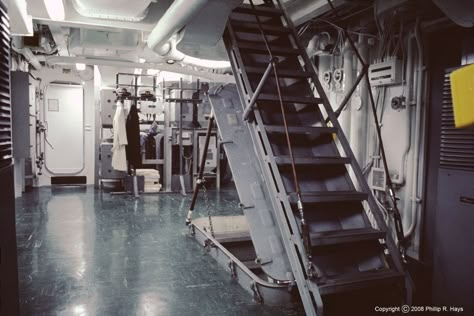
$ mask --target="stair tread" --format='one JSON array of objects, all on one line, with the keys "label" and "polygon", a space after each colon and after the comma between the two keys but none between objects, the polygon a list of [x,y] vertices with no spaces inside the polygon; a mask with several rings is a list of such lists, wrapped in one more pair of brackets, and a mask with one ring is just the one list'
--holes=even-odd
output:
[{"label": "stair tread", "polygon": [[[316,191],[308,192],[301,192],[303,203],[333,202],[336,201],[362,201],[367,199],[367,194],[362,192],[354,191]],[[297,203],[297,196],[295,192],[290,192],[288,196],[290,203]]]},{"label": "stair tread", "polygon": [[[294,157],[295,164],[300,165],[305,165],[326,164],[346,164],[350,163],[350,158],[346,157],[326,156],[318,156],[314,157]],[[274,158],[276,163],[282,165],[287,164],[291,164],[291,160],[290,156],[278,156]]]},{"label": "stair tread", "polygon": [[[234,31],[241,32],[252,33],[260,35],[260,28],[258,23],[249,22],[245,21],[240,21],[235,19],[231,19],[232,26]],[[266,34],[277,35],[281,35],[290,34],[291,30],[283,26],[263,24],[261,24],[263,30]]]},{"label": "stair tread", "polygon": [[376,229],[369,227],[371,228],[346,229],[334,231],[316,232],[310,233],[311,242],[312,246],[331,245],[345,243],[362,241],[369,240],[380,239],[385,237],[386,233],[385,231]]},{"label": "stair tread", "polygon": [[255,260],[249,260],[245,261],[242,261],[242,262],[248,269],[253,270],[261,269],[262,268],[261,264],[255,262]]},{"label": "stair tread", "polygon": [[283,11],[277,8],[259,6],[255,6],[255,9],[252,8],[251,5],[245,5],[245,4],[237,7],[232,11],[236,13],[250,14],[254,15],[256,13],[261,16],[271,16],[271,17],[283,15]]},{"label": "stair tread", "polygon": [[373,285],[378,282],[390,283],[398,280],[403,277],[403,273],[387,269],[372,271],[367,271],[327,278],[322,283],[322,279],[317,281],[321,295],[325,295],[367,287]]},{"label": "stair tread", "polygon": [[240,232],[226,233],[215,233],[215,239],[222,244],[226,243],[235,242],[242,242],[251,241],[251,237],[248,231],[244,232]]},{"label": "stair tread", "polygon": [[[242,50],[253,51],[253,52],[262,53],[268,54],[268,51],[265,45],[259,44],[254,43],[256,42],[239,42],[238,44],[237,42],[237,47]],[[299,49],[295,48],[291,48],[283,46],[279,46],[271,45],[270,43],[270,48],[273,54],[276,55],[300,55],[300,53]]]},{"label": "stair tread", "polygon": [[[291,103],[312,104],[318,104],[322,103],[320,98],[308,97],[288,96],[284,95],[282,97],[283,102],[287,103]],[[258,101],[279,102],[279,96],[275,94],[271,94],[261,93],[260,94],[257,99]]]},{"label": "stair tread", "polygon": [[[332,127],[316,127],[296,126],[289,126],[288,129],[289,133],[296,134],[330,134],[335,133],[337,132],[336,128]],[[267,125],[266,124],[265,129],[267,133],[284,133],[286,132],[284,126],[280,125]]]},{"label": "stair tread", "polygon": [[[300,70],[288,70],[278,69],[278,73],[279,77],[284,78],[307,78],[311,77],[311,74],[307,72]],[[245,67],[245,69],[246,73],[251,74],[259,74],[263,75],[266,69],[263,67]],[[274,76],[274,72],[270,72],[270,76]]]}]

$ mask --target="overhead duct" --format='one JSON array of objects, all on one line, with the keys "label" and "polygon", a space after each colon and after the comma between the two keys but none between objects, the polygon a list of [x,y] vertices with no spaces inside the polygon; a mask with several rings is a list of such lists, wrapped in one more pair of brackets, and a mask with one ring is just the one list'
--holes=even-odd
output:
[{"label": "overhead duct", "polygon": [[94,18],[118,20],[122,20],[134,22],[142,21],[146,16],[148,12],[148,8],[152,0],[133,0],[132,2],[129,0],[72,0],[73,8],[81,15],[90,18]]},{"label": "overhead duct", "polygon": [[106,31],[74,28],[70,30],[69,43],[69,51],[78,55],[86,48],[91,48],[106,49],[111,51],[120,50],[127,50],[125,51],[136,50],[140,40],[140,35],[138,32],[130,30],[110,31]]},{"label": "overhead duct", "polygon": [[32,17],[27,14],[27,5],[25,0],[10,0],[6,2],[8,2],[9,7],[8,14],[9,12],[11,31],[11,35],[32,36],[33,34],[33,30]]},{"label": "overhead duct", "polygon": [[182,37],[177,45],[177,49],[184,54],[198,58],[204,58],[216,60],[228,60],[228,56],[222,38],[227,22],[229,16],[234,8],[242,2],[241,0],[210,0],[205,7],[190,20],[183,31]]},{"label": "overhead duct", "polygon": [[[233,9],[243,1],[241,0],[196,0],[191,2],[186,0],[175,0],[161,18],[149,36],[147,42],[147,47],[162,57],[169,63],[180,62],[197,67],[211,69],[230,69],[230,65],[221,39],[228,16]],[[195,51],[205,52],[203,54],[194,54]]]},{"label": "overhead duct", "polygon": [[171,51],[171,43],[169,43],[170,38],[181,30],[191,19],[195,15],[207,4],[208,0],[196,0],[192,1],[186,0],[175,0],[165,13],[160,19],[148,38],[147,45],[154,51],[161,55],[165,55]]},{"label": "overhead duct", "polygon": [[464,27],[469,28],[474,26],[474,2],[471,0],[455,0],[447,1],[433,0],[434,3],[453,21],[458,25]]},{"label": "overhead duct", "polygon": [[[306,0],[302,1],[298,0],[291,0],[289,1],[285,1],[284,5],[288,15],[296,26],[300,25],[309,20],[332,10],[329,0]],[[332,5],[336,8],[343,4],[346,0],[331,0]]]}]

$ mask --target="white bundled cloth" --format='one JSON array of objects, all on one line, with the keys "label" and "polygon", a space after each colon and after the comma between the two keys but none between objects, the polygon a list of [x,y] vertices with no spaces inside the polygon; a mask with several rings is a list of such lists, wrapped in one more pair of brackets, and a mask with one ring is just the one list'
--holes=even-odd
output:
[{"label": "white bundled cloth", "polygon": [[121,171],[127,171],[128,169],[127,165],[126,150],[126,146],[128,143],[126,131],[126,118],[123,106],[121,101],[117,101],[116,110],[113,121],[113,136],[112,159],[112,165],[113,169]]}]

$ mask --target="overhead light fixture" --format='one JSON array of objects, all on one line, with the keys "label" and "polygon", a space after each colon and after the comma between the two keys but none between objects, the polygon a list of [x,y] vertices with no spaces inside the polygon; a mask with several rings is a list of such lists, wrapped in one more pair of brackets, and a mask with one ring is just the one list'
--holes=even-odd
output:
[{"label": "overhead light fixture", "polygon": [[75,65],[77,70],[80,71],[84,71],[86,68],[86,64],[82,63],[76,63]]},{"label": "overhead light fixture", "polygon": [[65,11],[64,7],[63,0],[44,0],[44,3],[48,14],[51,19],[57,21],[63,21],[65,18]]}]

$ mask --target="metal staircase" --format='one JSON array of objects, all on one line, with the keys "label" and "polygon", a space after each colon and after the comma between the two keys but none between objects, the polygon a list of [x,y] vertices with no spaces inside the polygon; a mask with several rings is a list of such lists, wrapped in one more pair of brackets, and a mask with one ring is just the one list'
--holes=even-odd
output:
[{"label": "metal staircase", "polygon": [[[232,12],[225,31],[224,39],[236,80],[242,107],[238,112],[244,115],[237,120],[229,117],[228,110],[214,110],[217,124],[238,125],[246,120],[255,153],[250,155],[258,161],[262,175],[267,204],[271,204],[273,218],[277,223],[277,230],[307,315],[339,314],[346,310],[355,311],[357,306],[382,305],[375,297],[387,297],[401,304],[404,290],[404,270],[399,251],[369,188],[331,107],[311,62],[298,40],[294,27],[278,1],[266,1],[262,6],[242,5]],[[256,231],[259,227],[251,224],[252,219],[247,216],[257,254],[264,249]],[[275,265],[266,271],[268,275],[275,274]],[[245,177],[236,176],[235,181],[245,181]],[[280,278],[288,272],[283,270],[278,273]],[[279,269],[285,269],[289,266],[281,263]],[[244,189],[245,183],[235,183]],[[352,170],[352,178],[348,170]]]}]

